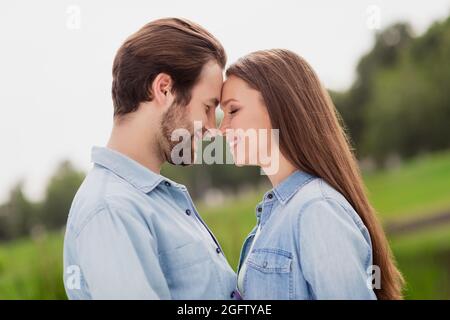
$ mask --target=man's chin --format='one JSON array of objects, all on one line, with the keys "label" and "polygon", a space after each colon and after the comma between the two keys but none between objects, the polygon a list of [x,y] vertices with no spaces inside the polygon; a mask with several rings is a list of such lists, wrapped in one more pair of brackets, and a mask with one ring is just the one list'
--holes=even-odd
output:
[{"label": "man's chin", "polygon": [[179,163],[176,163],[172,161],[166,161],[169,163],[176,166],[181,166],[185,167],[193,165],[193,160],[192,163],[187,163],[183,162]]},{"label": "man's chin", "polygon": [[167,155],[166,153],[166,162],[167,162],[172,165],[184,166],[182,167],[184,167],[193,165],[195,162],[195,152],[196,152],[194,148],[191,148],[191,157],[190,162],[188,161],[184,161],[183,156],[184,155],[180,155],[181,161],[174,161],[172,158],[171,152],[170,151]]}]

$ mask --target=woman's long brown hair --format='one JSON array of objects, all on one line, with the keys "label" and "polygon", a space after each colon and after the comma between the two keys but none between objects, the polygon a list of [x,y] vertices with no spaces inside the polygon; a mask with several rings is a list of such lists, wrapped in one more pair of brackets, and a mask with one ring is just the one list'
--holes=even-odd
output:
[{"label": "woman's long brown hair", "polygon": [[274,49],[254,52],[240,59],[227,70],[227,76],[236,76],[261,93],[269,114],[273,128],[279,129],[279,143],[282,154],[298,169],[322,178],[343,195],[359,215],[370,233],[373,253],[373,265],[380,267],[381,279],[380,289],[373,289],[378,299],[402,299],[403,278],[396,266],[386,237],[374,209],[369,202],[358,165],[331,98],[308,63],[298,55],[288,50]]}]

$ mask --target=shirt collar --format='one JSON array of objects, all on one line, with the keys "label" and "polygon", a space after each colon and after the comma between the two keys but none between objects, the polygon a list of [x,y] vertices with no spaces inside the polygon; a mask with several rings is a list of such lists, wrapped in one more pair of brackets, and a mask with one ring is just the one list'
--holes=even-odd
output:
[{"label": "shirt collar", "polygon": [[297,170],[290,175],[286,178],[274,188],[268,191],[264,194],[263,199],[256,207],[256,215],[258,219],[260,219],[261,224],[264,225],[271,215],[273,211],[274,201],[278,200],[283,206],[301,187],[302,187],[310,181],[316,178],[316,177],[305,172]]},{"label": "shirt collar", "polygon": [[[296,170],[274,188],[272,190],[275,195],[280,202],[284,204],[303,186],[310,181],[316,177],[303,171]],[[269,192],[266,196],[271,192]]]},{"label": "shirt collar", "polygon": [[146,193],[151,191],[160,183],[164,180],[170,180],[152,171],[130,158],[114,150],[104,147],[99,147],[93,146],[91,153],[91,158],[94,163],[104,167],[124,179],[138,189]]}]

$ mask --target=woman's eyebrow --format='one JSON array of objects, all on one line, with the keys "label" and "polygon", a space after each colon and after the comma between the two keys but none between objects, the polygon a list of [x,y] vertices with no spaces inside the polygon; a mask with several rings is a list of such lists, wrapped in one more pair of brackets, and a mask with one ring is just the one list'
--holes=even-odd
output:
[{"label": "woman's eyebrow", "polygon": [[222,102],[221,101],[221,106],[225,106],[226,105],[230,102],[234,101],[238,102],[236,101],[238,100],[231,98],[226,100]]}]

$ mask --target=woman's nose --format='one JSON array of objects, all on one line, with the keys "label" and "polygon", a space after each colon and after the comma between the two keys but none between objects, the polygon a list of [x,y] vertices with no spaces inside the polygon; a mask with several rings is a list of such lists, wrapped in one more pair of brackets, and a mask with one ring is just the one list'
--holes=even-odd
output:
[{"label": "woman's nose", "polygon": [[221,121],[218,129],[222,134],[222,135],[225,134],[226,129],[230,128],[229,127],[229,122],[226,116],[224,116]]}]

